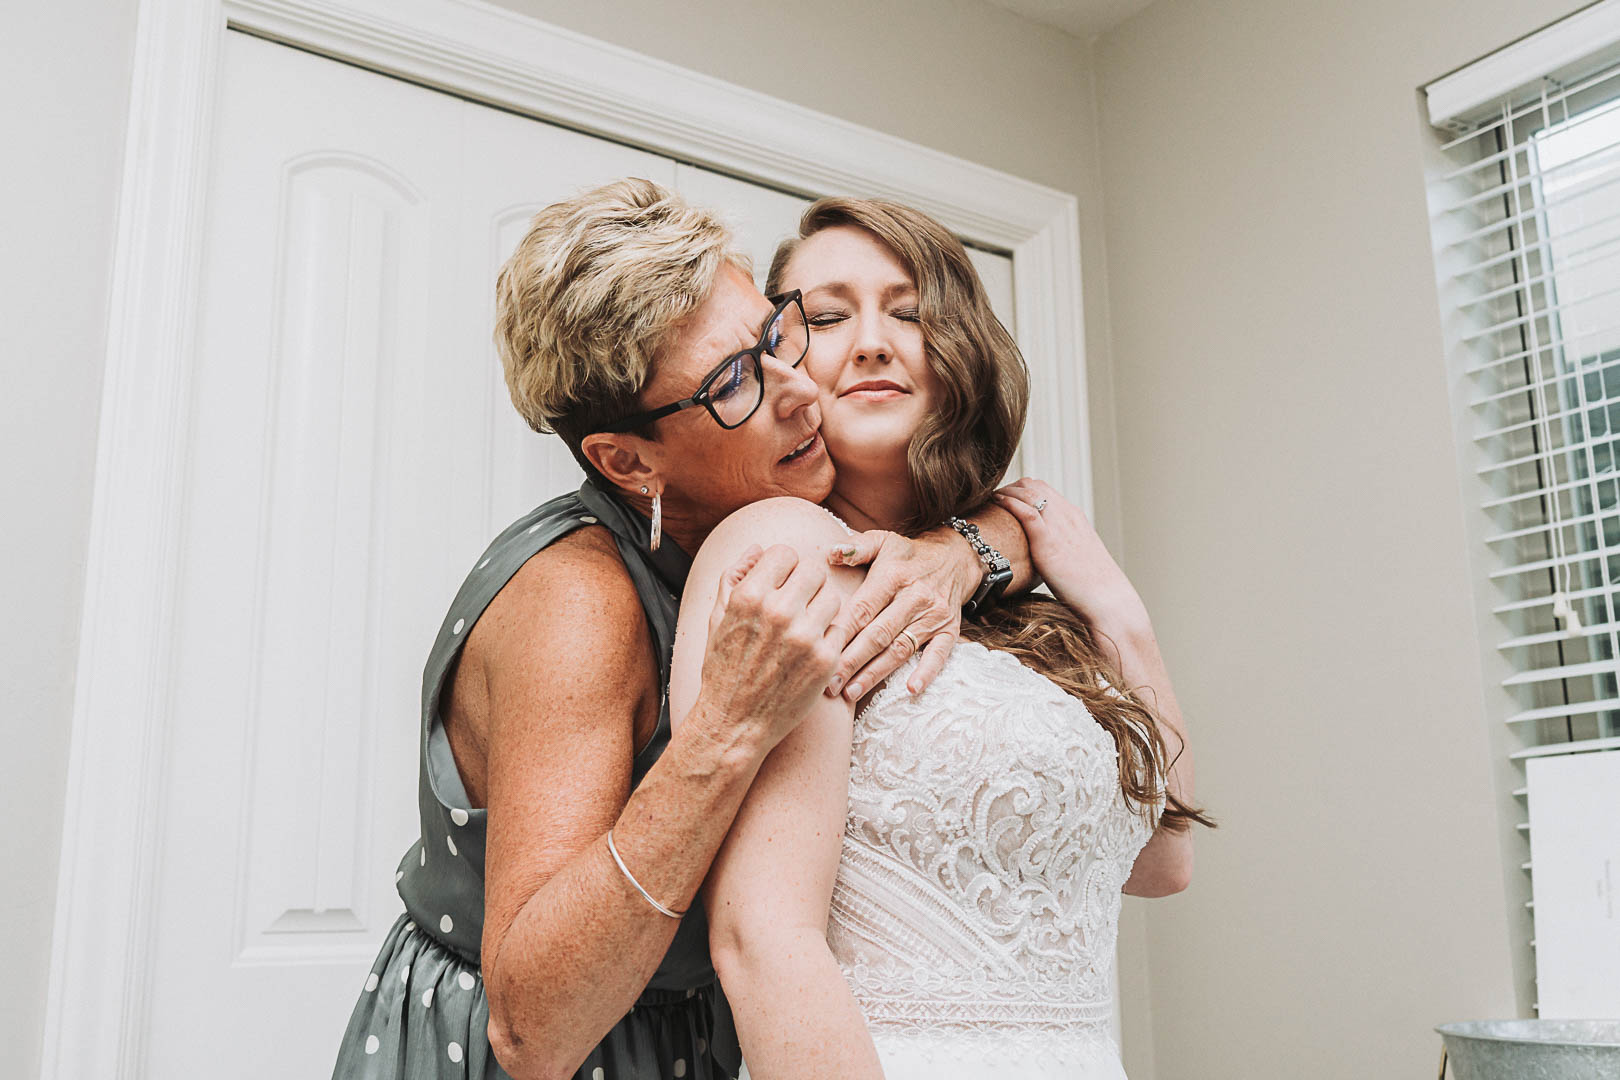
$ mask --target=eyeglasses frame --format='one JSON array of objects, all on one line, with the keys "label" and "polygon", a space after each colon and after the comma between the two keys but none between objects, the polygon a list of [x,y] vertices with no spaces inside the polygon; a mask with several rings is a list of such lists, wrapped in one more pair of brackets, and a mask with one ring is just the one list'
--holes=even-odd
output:
[{"label": "eyeglasses frame", "polygon": [[[664,406],[630,415],[597,429],[597,433],[624,433],[634,431],[664,417],[697,405],[703,406],[722,429],[733,430],[745,424],[763,403],[765,382],[762,357],[767,351],[766,337],[790,304],[797,304],[805,327],[805,352],[789,366],[796,369],[808,353],[809,328],[803,307],[801,291],[796,289],[768,298],[775,306],[763,325],[759,339],[754,346],[729,355],[707,374],[695,392],[687,398]],[[747,414],[735,423],[727,423],[720,417],[709,396],[712,386],[728,369],[744,357],[751,358],[760,390],[758,398]]]}]

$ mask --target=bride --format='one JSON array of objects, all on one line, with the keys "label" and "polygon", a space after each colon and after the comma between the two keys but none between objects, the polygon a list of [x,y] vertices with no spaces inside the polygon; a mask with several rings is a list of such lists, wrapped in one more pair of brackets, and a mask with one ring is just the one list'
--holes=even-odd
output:
[{"label": "bride", "polygon": [[[748,546],[785,543],[833,569],[800,589],[802,603],[846,601],[862,577],[853,567],[871,541],[853,529],[914,533],[997,500],[1024,524],[1034,563],[1056,597],[1010,598],[963,622],[963,644],[914,657],[879,688],[852,685],[823,699],[762,766],[704,886],[713,959],[734,1013],[750,1073],[761,1080],[804,1077],[979,1078],[1003,1075],[1098,1080],[1125,1076],[1111,1034],[1111,970],[1122,892],[1155,897],[1184,889],[1192,868],[1191,823],[1211,824],[1192,804],[1192,765],[1183,724],[1143,604],[1082,513],[1045,484],[1028,479],[994,490],[1015,450],[1028,396],[1027,372],[1009,336],[996,320],[962,245],[932,218],[892,203],[841,199],[816,202],[773,262],[769,292],[800,289],[812,337],[806,367],[821,391],[822,433],[838,473],[825,509],[797,499],[768,499],[743,508],[716,528],[696,557],[682,601],[670,691],[672,716],[684,716],[697,691],[713,612],[730,598],[724,572]],[[801,1017],[832,1018],[846,1034],[834,1042],[814,1036]],[[914,695],[918,664],[944,663],[931,685]]]}]

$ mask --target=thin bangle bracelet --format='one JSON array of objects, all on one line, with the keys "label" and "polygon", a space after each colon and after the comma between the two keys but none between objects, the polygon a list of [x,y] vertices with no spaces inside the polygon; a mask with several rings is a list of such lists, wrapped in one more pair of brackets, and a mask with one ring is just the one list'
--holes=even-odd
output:
[{"label": "thin bangle bracelet", "polygon": [[629,870],[617,851],[611,827],[607,834],[607,843],[610,853],[618,867],[625,877],[646,900],[651,906],[661,913],[671,918],[680,919],[686,912],[678,912],[664,906],[650,895]]}]

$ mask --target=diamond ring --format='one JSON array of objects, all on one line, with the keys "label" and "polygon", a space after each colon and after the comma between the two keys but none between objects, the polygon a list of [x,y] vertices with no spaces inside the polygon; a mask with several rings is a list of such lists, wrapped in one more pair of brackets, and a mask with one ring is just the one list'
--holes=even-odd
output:
[{"label": "diamond ring", "polygon": [[1043,512],[1048,500],[1044,498],[1034,502],[1034,508],[1038,513]]}]

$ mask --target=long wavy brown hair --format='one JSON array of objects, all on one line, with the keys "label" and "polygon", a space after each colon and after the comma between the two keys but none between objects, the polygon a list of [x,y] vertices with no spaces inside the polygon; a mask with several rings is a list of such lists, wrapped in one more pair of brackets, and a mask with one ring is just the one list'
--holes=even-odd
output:
[{"label": "long wavy brown hair", "polygon": [[[914,433],[907,452],[915,512],[900,530],[914,536],[953,515],[967,515],[984,507],[1009,466],[1024,425],[1029,393],[1028,371],[1015,342],[993,312],[980,280],[959,238],[926,214],[894,202],[836,197],[815,201],[802,216],[797,237],[783,242],[774,254],[766,292],[779,293],[785,271],[799,242],[829,227],[854,226],[865,230],[890,249],[911,274],[918,292],[918,313],[927,359],[942,388],[941,400]],[[963,624],[963,637],[1011,654],[1083,702],[1094,719],[1115,741],[1121,787],[1128,806],[1149,821],[1182,832],[1194,822],[1213,827],[1214,822],[1199,808],[1185,804],[1162,786],[1173,761],[1154,711],[1126,682],[1097,639],[1103,636],[1057,599],[1032,594],[1012,598]]]}]

